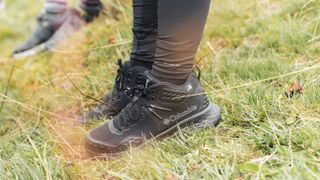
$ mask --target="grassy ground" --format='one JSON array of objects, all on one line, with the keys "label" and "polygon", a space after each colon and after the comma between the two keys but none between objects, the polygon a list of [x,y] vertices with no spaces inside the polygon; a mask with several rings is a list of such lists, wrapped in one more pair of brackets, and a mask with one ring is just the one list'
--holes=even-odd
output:
[{"label": "grassy ground", "polygon": [[[77,127],[71,124],[73,117],[92,106],[95,102],[82,96],[78,90],[98,98],[111,89],[116,72],[116,59],[121,58],[126,59],[130,51],[130,44],[126,42],[131,39],[131,13],[129,1],[113,1],[113,6],[119,10],[118,21],[112,18],[103,17],[73,36],[53,53],[47,53],[34,57],[17,61],[10,58],[11,49],[24,39],[34,26],[33,18],[41,8],[41,3],[35,1],[7,0],[7,9],[0,12],[0,143],[0,179],[97,179],[106,178],[141,179],[251,179],[320,179],[320,173],[320,43],[319,39],[320,5],[319,0],[235,0],[213,1],[206,30],[197,59],[202,71],[203,77],[202,81],[211,100],[221,105],[223,112],[223,121],[218,128],[199,131],[182,130],[173,137],[162,141],[152,141],[143,149],[133,149],[123,156],[105,160],[90,160],[84,158],[82,145],[83,136],[91,127]],[[293,82],[301,82],[305,93],[288,98],[285,94]],[[71,81],[77,84],[78,88],[73,87]]]}]

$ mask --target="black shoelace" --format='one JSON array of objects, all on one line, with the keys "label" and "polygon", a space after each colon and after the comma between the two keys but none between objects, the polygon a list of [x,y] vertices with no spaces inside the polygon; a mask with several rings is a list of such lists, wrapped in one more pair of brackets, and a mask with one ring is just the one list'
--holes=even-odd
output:
[{"label": "black shoelace", "polygon": [[118,65],[119,67],[117,71],[116,82],[116,87],[118,90],[122,90],[123,88],[124,76],[123,72],[124,74],[123,69],[123,64],[121,59],[118,60]]},{"label": "black shoelace", "polygon": [[[116,88],[119,91],[123,90],[124,87],[123,84],[125,80],[128,80],[128,78],[125,78],[124,69],[124,67],[121,59],[118,60],[118,65],[119,67],[117,71],[117,75],[115,80]],[[106,105],[110,107],[112,107],[112,105],[108,104],[108,102],[107,101],[112,98],[113,94],[107,94],[106,96],[102,98],[102,100],[98,106],[96,107],[103,110],[103,106]]]},{"label": "black shoelace", "polygon": [[141,117],[140,118],[142,108],[146,108],[149,106],[148,105],[145,101],[141,101],[141,98],[148,99],[154,99],[153,93],[155,92],[154,87],[152,87],[150,82],[147,78],[145,85],[138,85],[131,89],[128,89],[126,93],[130,96],[132,97],[132,99],[129,105],[124,109],[123,108],[123,112],[119,114],[118,120],[115,125],[119,129],[117,130],[123,131],[127,129],[133,124],[137,123]]}]

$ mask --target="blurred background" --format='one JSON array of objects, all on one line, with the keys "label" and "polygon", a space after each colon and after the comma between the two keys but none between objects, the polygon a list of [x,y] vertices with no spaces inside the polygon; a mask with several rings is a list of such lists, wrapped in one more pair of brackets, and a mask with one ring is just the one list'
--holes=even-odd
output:
[{"label": "blurred background", "polygon": [[[0,11],[0,179],[165,179],[169,180],[186,179],[318,179],[320,175],[320,68],[320,0],[213,0],[207,25],[196,61],[202,71],[202,82],[211,100],[219,104],[223,111],[223,121],[218,128],[199,131],[184,130],[171,138],[161,141],[150,142],[144,149],[131,151],[120,157],[108,159],[104,161],[87,159],[83,146],[83,138],[87,130],[98,124],[94,124],[87,127],[77,127],[72,123],[75,116],[93,106],[96,102],[83,96],[83,93],[99,99],[113,87],[113,82],[116,75],[116,59],[128,59],[130,50],[132,12],[130,0],[104,0],[107,9],[116,9],[117,14],[110,13],[109,17],[103,16],[73,35],[51,52],[42,53],[32,57],[16,60],[11,57],[12,49],[25,40],[36,26],[35,19],[43,5],[43,0],[1,0]],[[75,6],[78,2],[70,0],[70,6]]]}]

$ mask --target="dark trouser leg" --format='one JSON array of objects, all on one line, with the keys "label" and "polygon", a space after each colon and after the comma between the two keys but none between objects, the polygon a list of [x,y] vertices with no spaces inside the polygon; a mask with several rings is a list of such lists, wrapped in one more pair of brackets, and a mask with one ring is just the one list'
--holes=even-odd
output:
[{"label": "dark trouser leg", "polygon": [[193,72],[194,60],[203,32],[207,17],[210,4],[210,0],[159,0],[158,19],[158,35],[155,60],[151,74],[152,73],[156,78],[178,84],[184,82],[189,74]]},{"label": "dark trouser leg", "polygon": [[57,18],[63,14],[65,12],[67,4],[66,0],[46,0],[44,7],[44,12],[45,10],[46,15],[48,18],[53,20]]},{"label": "dark trouser leg", "polygon": [[154,59],[156,48],[157,35],[158,27],[158,0],[133,0],[133,42],[131,56],[131,62],[133,66],[143,66],[149,69],[152,67]]}]

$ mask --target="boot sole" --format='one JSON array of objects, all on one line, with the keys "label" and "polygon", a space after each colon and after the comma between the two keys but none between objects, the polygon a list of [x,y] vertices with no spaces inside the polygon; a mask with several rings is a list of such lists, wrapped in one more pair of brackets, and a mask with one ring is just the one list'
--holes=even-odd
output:
[{"label": "boot sole", "polygon": [[49,40],[47,41],[46,42],[41,44],[30,49],[19,53],[15,53],[13,54],[13,58],[17,60],[29,57],[34,56],[40,53],[45,51],[46,49],[46,44]]},{"label": "boot sole", "polygon": [[[163,132],[154,137],[153,139],[163,139],[172,135],[180,128],[182,129],[190,127],[192,129],[201,129],[209,127],[216,127],[219,123],[221,119],[221,112],[220,108],[216,105],[211,103],[208,107],[199,113],[192,116],[180,122]],[[85,145],[88,153],[96,158],[100,159],[100,158],[104,159],[109,156],[118,156],[122,155],[127,152],[129,149],[128,147],[127,150],[123,151],[115,152],[101,152],[103,151],[103,147],[104,145],[97,144],[94,139],[90,137],[90,134],[88,134]],[[147,140],[139,144],[133,145],[132,146],[132,147],[137,148],[141,147],[149,140]]]},{"label": "boot sole", "polygon": [[195,122],[194,127],[202,129],[200,128],[214,127],[218,126],[221,120],[221,110],[219,106],[215,104],[209,104],[210,110],[205,114],[200,117],[196,118],[199,119]]},{"label": "boot sole", "polygon": [[43,52],[49,51],[53,48],[55,40],[55,36],[54,34],[51,38],[44,42],[30,49],[19,53],[15,53],[13,54],[13,58],[17,60],[29,57],[34,56]]}]

